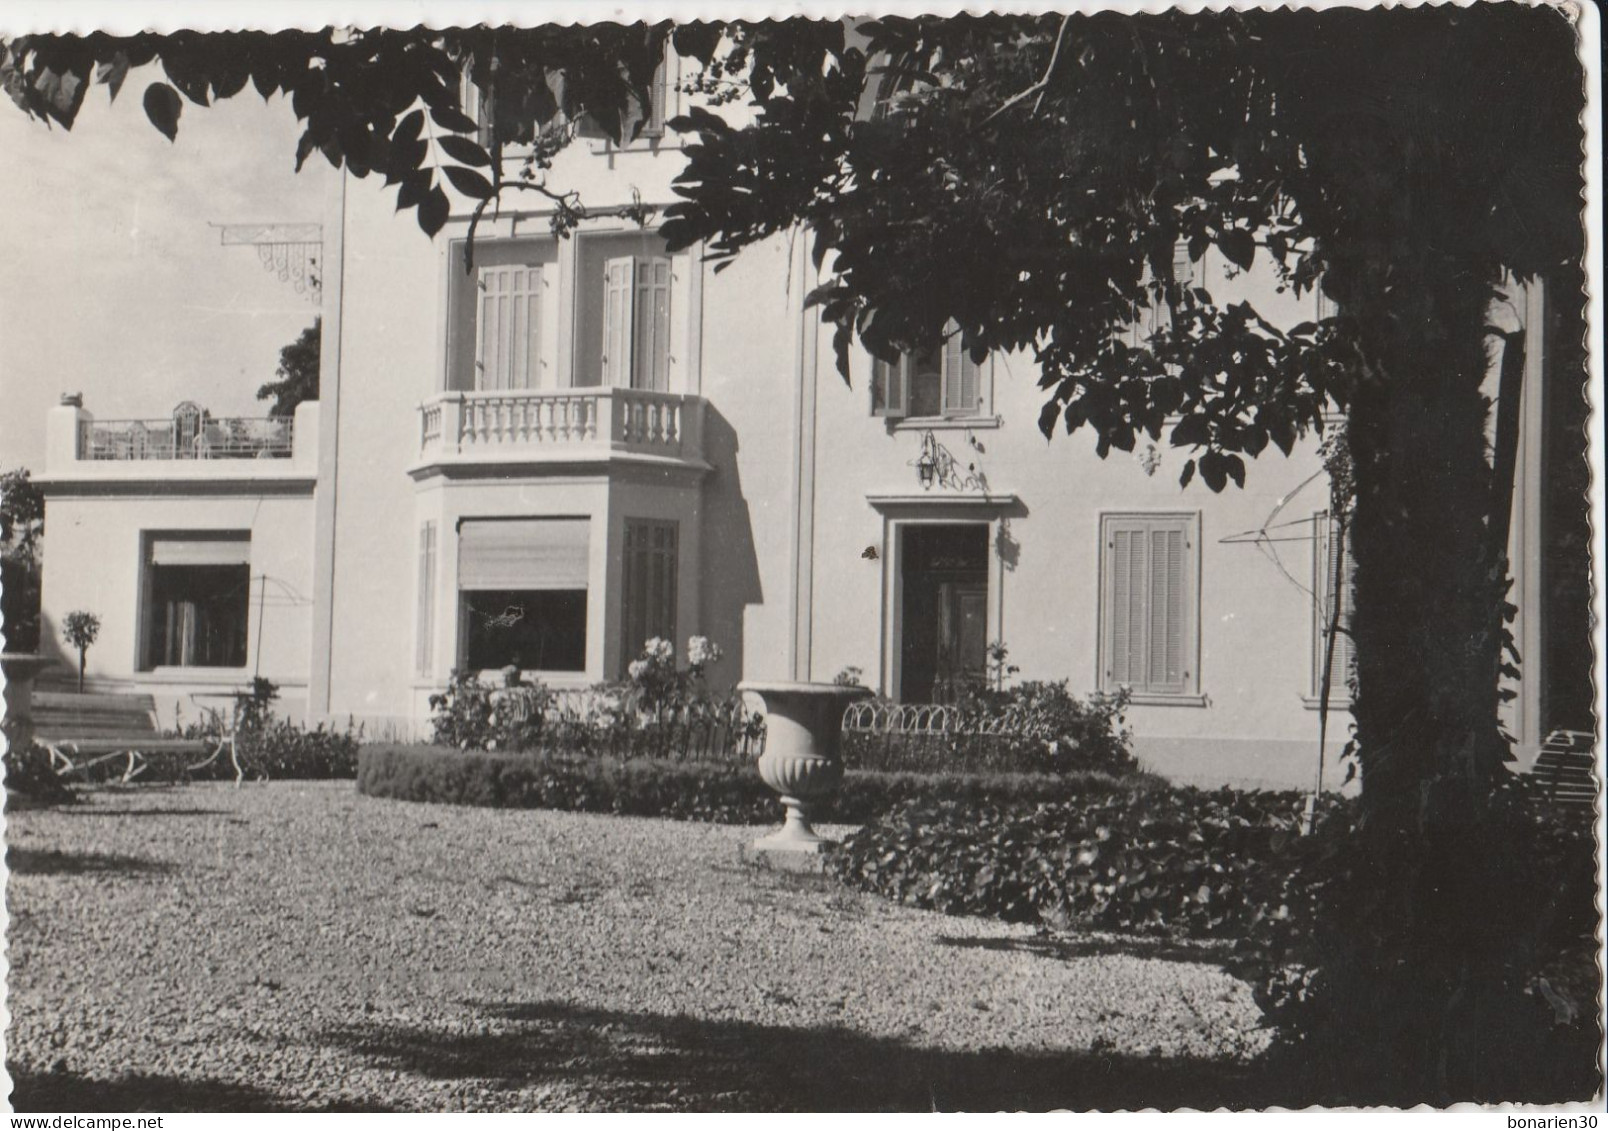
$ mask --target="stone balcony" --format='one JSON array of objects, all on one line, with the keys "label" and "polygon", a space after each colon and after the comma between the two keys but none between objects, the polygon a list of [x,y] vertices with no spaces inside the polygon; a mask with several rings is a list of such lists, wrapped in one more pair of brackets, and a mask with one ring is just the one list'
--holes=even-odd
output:
[{"label": "stone balcony", "polygon": [[317,401],[302,402],[291,417],[215,417],[189,402],[165,417],[98,419],[75,398],[67,398],[49,412],[44,473],[35,478],[58,493],[100,493],[127,490],[165,494],[310,492],[317,477],[320,415]]},{"label": "stone balcony", "polygon": [[428,398],[419,407],[419,456],[409,472],[417,477],[437,473],[462,477],[513,466],[560,473],[577,466],[624,462],[697,471],[708,470],[703,458],[702,430],[705,401],[697,396],[607,387],[585,387],[560,390],[475,392],[444,392]]}]

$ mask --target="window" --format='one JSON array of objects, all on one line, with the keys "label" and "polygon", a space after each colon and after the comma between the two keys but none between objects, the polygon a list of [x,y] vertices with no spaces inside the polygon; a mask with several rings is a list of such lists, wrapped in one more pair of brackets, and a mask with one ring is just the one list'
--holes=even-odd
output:
[{"label": "window", "polygon": [[197,532],[147,535],[142,585],[142,671],[164,666],[241,669],[246,665],[251,583],[249,532]]},{"label": "window", "polygon": [[459,530],[458,562],[460,666],[472,671],[515,666],[527,671],[576,672],[585,671],[589,553],[589,522],[584,518],[463,520]]},{"label": "window", "polygon": [[960,333],[954,323],[950,323],[942,340],[906,354],[896,363],[874,360],[871,385],[873,415],[894,419],[975,418],[986,414],[985,391],[981,368],[962,347]]},{"label": "window", "polygon": [[645,641],[658,636],[674,643],[677,639],[678,524],[674,522],[627,518],[624,527],[622,586],[622,665],[639,656]]},{"label": "window", "polygon": [[418,585],[416,672],[420,675],[428,675],[432,672],[433,618],[436,562],[437,527],[435,521],[424,522],[420,529]]},{"label": "window", "polygon": [[1125,685],[1139,695],[1174,696],[1194,695],[1198,686],[1198,518],[1193,515],[1128,514],[1102,516],[1100,685],[1106,691]]},{"label": "window", "polygon": [[555,387],[558,304],[552,300],[558,274],[556,243],[547,239],[483,240],[475,244],[473,272],[464,273],[461,240],[449,247],[446,389],[459,391],[517,391]]},{"label": "window", "polygon": [[1313,515],[1314,536],[1311,694],[1314,699],[1321,698],[1323,671],[1330,629],[1337,605],[1340,631],[1336,633],[1331,667],[1330,703],[1348,703],[1355,670],[1355,656],[1353,640],[1348,630],[1351,621],[1354,566],[1348,532],[1342,537],[1339,521],[1325,510]]},{"label": "window", "polygon": [[647,255],[610,258],[604,266],[602,381],[604,385],[664,392],[669,390],[669,362],[671,262],[667,256]]}]

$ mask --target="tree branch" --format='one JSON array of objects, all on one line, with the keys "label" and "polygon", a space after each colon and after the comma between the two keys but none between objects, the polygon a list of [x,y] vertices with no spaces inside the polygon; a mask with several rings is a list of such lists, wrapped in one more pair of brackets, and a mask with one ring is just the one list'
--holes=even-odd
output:
[{"label": "tree branch", "polygon": [[1064,14],[1054,44],[1051,57],[1044,73],[1040,80],[1026,89],[1010,97],[983,121],[982,125],[986,126],[995,118],[1030,97],[1038,95],[1034,108],[1034,114],[1038,113],[1057,64],[1063,41],[1071,18],[1070,14]]}]

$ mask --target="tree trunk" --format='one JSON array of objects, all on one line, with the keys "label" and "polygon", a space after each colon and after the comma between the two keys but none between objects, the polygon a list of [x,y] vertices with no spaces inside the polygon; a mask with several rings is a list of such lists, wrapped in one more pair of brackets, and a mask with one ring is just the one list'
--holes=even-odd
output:
[{"label": "tree trunk", "polygon": [[84,688],[85,672],[87,660],[87,649],[79,648],[79,654],[78,677],[77,690],[82,695]]}]

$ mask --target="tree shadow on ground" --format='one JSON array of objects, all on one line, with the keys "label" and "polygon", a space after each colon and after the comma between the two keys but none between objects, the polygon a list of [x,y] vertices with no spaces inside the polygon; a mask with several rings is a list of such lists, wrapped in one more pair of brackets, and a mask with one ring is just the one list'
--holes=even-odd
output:
[{"label": "tree shadow on ground", "polygon": [[132,878],[169,874],[175,870],[172,864],[117,854],[93,853],[73,853],[50,850],[36,850],[7,847],[5,854],[6,867],[14,875],[105,875]]},{"label": "tree shadow on ground", "polygon": [[385,1108],[329,1106],[305,1107],[291,1104],[267,1091],[247,1085],[225,1081],[145,1074],[132,1074],[111,1079],[86,1077],[60,1069],[29,1071],[12,1064],[7,1066],[13,1080],[12,1107],[17,1112],[63,1111],[90,1112],[214,1112],[381,1111]]},{"label": "tree shadow on ground", "polygon": [[871,1036],[839,1026],[809,1028],[585,1008],[553,1000],[514,1004],[470,1003],[501,1031],[469,1033],[408,1025],[371,1023],[325,1030],[322,1038],[387,1068],[434,1079],[482,1080],[504,1089],[564,1083],[591,1091],[602,1111],[959,1111],[1220,1108],[1253,1108],[1292,1103],[1257,1066],[1227,1060],[1151,1057],[1080,1051],[1049,1052],[990,1049],[956,1052]]},{"label": "tree shadow on ground", "polygon": [[1234,966],[1235,954],[1233,941],[1220,940],[1205,942],[1121,935],[1087,935],[1075,937],[1043,934],[1023,937],[968,937],[938,936],[935,941],[940,945],[965,949],[976,949],[1029,954],[1058,960],[1117,955],[1147,959],[1195,964],[1213,964],[1226,967]]}]

